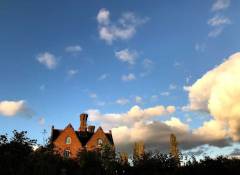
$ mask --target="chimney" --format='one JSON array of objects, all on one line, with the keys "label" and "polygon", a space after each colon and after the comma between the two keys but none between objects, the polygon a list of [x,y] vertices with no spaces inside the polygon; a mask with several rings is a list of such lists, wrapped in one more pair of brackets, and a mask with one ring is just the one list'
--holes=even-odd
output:
[{"label": "chimney", "polygon": [[80,126],[79,131],[87,131],[87,122],[88,114],[83,113],[83,114],[80,115]]},{"label": "chimney", "polygon": [[90,125],[92,126],[88,126],[88,132],[93,133],[94,133],[95,127],[96,126]]}]

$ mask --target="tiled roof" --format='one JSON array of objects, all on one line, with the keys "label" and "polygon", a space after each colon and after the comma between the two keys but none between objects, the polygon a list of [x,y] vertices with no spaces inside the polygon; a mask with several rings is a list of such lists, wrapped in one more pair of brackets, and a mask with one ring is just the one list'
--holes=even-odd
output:
[{"label": "tiled roof", "polygon": [[62,131],[63,130],[57,129],[52,129],[51,140],[51,142],[55,141]]},{"label": "tiled roof", "polygon": [[113,138],[111,133],[105,133],[106,136],[111,144],[114,145]]},{"label": "tiled roof", "polygon": [[85,132],[79,131],[75,131],[75,132],[83,146],[87,145],[86,144],[92,136],[94,133],[91,133],[87,131]]},{"label": "tiled roof", "polygon": [[[81,131],[75,131],[76,134],[82,145],[83,146],[85,146],[90,139],[94,133],[93,133],[86,131],[85,132]],[[52,129],[51,141],[53,141],[51,142],[55,141],[63,130],[57,129]],[[112,134],[110,133],[105,133],[106,136],[111,144],[114,145],[113,138],[112,139]]]}]

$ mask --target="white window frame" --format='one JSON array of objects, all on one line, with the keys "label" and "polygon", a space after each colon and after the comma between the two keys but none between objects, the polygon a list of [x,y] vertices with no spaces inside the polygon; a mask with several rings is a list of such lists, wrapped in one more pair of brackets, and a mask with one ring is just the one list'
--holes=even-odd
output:
[{"label": "white window frame", "polygon": [[[97,141],[97,146],[101,147],[103,144],[103,139],[102,138],[98,138]],[[100,142],[102,143],[99,143]]]},{"label": "white window frame", "polygon": [[66,145],[67,144],[71,144],[71,137],[69,136],[67,136],[65,140]]}]

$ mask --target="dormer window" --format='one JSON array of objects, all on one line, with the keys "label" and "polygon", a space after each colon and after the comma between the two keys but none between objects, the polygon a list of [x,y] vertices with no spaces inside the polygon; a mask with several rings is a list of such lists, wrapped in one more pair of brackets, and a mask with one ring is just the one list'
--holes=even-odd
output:
[{"label": "dormer window", "polygon": [[100,137],[98,140],[97,138],[97,146],[102,146],[103,145],[103,141]]},{"label": "dormer window", "polygon": [[66,137],[66,139],[65,143],[67,144],[71,144],[71,137],[67,136],[69,137]]}]

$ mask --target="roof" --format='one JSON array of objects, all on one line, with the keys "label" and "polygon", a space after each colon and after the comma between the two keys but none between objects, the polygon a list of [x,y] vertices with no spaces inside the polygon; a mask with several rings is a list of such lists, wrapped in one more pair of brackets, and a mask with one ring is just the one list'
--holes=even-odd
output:
[{"label": "roof", "polygon": [[[85,132],[81,131],[75,131],[76,134],[82,145],[83,146],[85,146],[90,139],[94,133],[93,133],[86,131]],[[55,141],[61,133],[62,132],[64,131],[60,129],[56,129],[52,128],[51,142]],[[106,136],[110,143],[110,144],[114,145],[113,138],[112,139],[112,134],[110,133],[106,133],[104,132]]]},{"label": "roof", "polygon": [[111,133],[105,133],[106,136],[111,144],[114,145],[113,138]]}]

